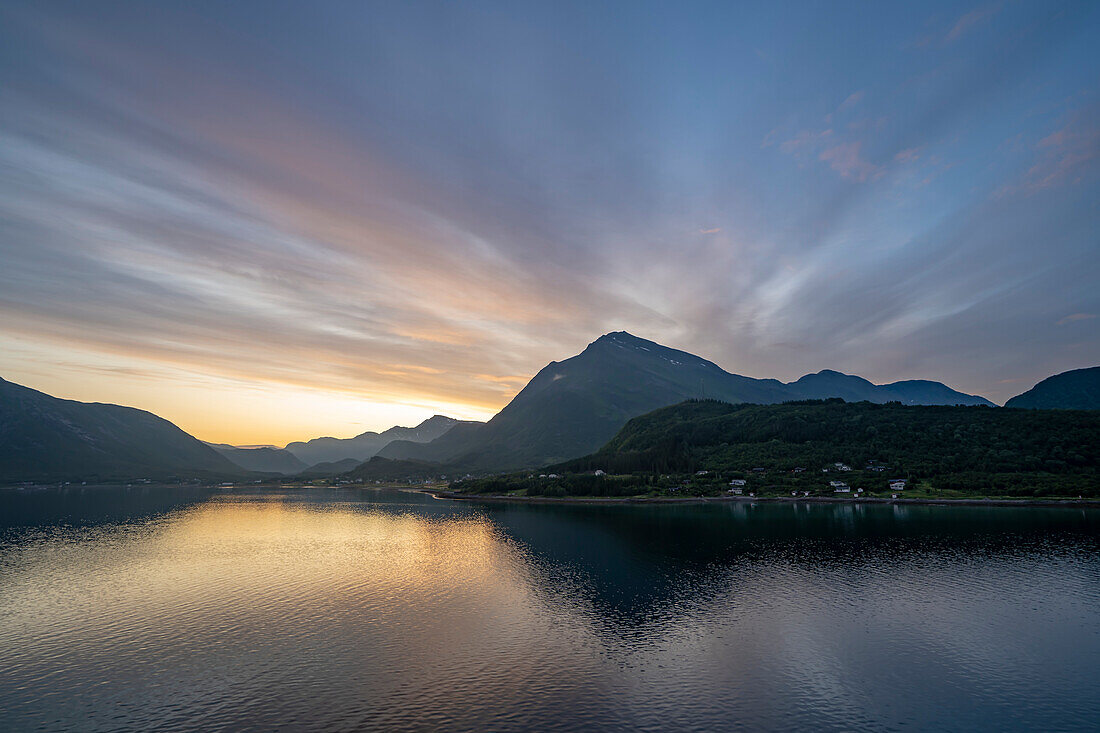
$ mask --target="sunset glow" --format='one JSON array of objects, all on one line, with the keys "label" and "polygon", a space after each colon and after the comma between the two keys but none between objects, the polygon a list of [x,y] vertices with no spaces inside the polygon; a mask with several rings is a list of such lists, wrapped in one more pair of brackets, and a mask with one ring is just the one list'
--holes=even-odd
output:
[{"label": "sunset glow", "polygon": [[788,380],[826,367],[877,381],[927,377],[1000,402],[1047,375],[1100,362],[1100,272],[1097,255],[1100,131],[1094,3],[998,3],[974,9],[948,4],[801,7],[795,33],[784,8],[707,5],[685,16],[662,4],[637,8],[626,27],[613,6],[545,4],[333,5],[315,14],[308,4],[16,3],[0,12],[0,376],[62,397],[133,405],[156,412],[205,440],[259,445],[415,423],[435,413],[485,420],[546,363],[577,352],[602,333],[622,329],[711,359],[730,372]]}]

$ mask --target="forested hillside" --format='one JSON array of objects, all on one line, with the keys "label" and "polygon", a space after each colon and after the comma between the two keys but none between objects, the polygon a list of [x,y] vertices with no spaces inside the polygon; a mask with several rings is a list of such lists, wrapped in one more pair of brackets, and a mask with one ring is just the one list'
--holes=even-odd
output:
[{"label": "forested hillside", "polygon": [[[641,488],[685,484],[706,491],[717,491],[730,478],[744,477],[756,489],[824,491],[830,478],[865,483],[870,491],[884,490],[888,477],[947,490],[1004,495],[1100,495],[1100,414],[1089,411],[1041,410],[1023,411],[981,407],[905,406],[898,404],[847,403],[836,399],[767,405],[730,404],[714,401],[692,401],[661,409],[633,419],[599,452],[546,470],[559,476],[558,484],[578,483],[578,490],[599,493],[636,493]],[[541,485],[553,485],[553,480],[516,478],[531,493],[538,493]],[[600,470],[609,477],[569,478]],[[472,483],[462,490],[485,490]],[[836,463],[852,470],[840,472]]]}]

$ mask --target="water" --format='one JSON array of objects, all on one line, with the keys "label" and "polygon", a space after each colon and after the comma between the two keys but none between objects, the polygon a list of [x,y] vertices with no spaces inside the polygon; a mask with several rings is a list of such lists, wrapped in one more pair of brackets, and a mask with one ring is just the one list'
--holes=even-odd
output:
[{"label": "water", "polygon": [[0,730],[402,730],[1100,730],[1100,513],[1095,510],[745,504],[593,507],[451,502],[407,492],[351,489],[240,493],[144,488],[0,493]]}]

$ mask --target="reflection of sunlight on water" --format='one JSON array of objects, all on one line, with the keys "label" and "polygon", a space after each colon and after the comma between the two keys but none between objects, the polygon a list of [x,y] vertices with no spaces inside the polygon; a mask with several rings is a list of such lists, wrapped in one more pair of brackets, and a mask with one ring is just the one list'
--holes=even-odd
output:
[{"label": "reflection of sunlight on water", "polygon": [[[1038,535],[989,534],[990,522],[1012,528],[1011,515],[880,507],[732,503],[710,507],[585,508],[521,506],[480,507],[388,492],[261,493],[225,496],[131,523],[34,529],[0,551],[0,668],[10,671],[0,687],[0,728],[236,727],[511,728],[591,727],[641,729],[936,727],[949,719],[975,727],[1074,709],[1079,720],[1098,711],[1081,690],[1097,667],[1075,647],[1096,645],[1088,630],[1100,622],[1094,538],[1070,534],[1063,545]],[[1041,527],[1056,527],[1072,514],[1021,515]],[[958,521],[988,534],[957,534]],[[947,719],[920,702],[934,697]]]}]

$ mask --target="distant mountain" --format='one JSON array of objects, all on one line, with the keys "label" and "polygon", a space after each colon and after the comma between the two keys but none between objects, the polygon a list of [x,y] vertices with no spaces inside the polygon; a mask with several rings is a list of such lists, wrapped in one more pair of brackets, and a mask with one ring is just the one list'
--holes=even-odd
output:
[{"label": "distant mountain", "polygon": [[345,474],[359,466],[363,462],[350,458],[332,462],[322,462],[309,467],[296,474],[300,478],[320,478]]},{"label": "distant mountain", "polygon": [[880,403],[897,400],[910,404],[993,404],[981,398],[965,395],[936,382],[913,381],[877,386],[857,377],[826,371],[786,384],[774,379],[756,379],[732,374],[699,357],[618,331],[601,337],[575,357],[548,365],[499,413],[485,424],[459,426],[425,445],[396,440],[377,453],[384,458],[433,462],[455,471],[488,472],[551,464],[598,450],[631,418],[691,398],[709,398],[727,402],[776,403],[791,400],[840,396],[854,401],[867,400]]},{"label": "distant mountain", "polygon": [[412,428],[397,426],[388,429],[380,433],[369,431],[348,439],[342,439],[327,437],[318,438],[303,442],[290,443],[285,449],[291,453],[306,465],[311,466],[324,462],[334,462],[346,459],[353,459],[359,462],[369,459],[394,440],[402,440],[414,443],[425,443],[440,437],[457,424],[470,424],[440,415],[435,415]]},{"label": "distant mountain", "polygon": [[250,471],[284,474],[285,475],[296,474],[307,468],[306,464],[287,450],[271,447],[240,447],[224,444],[206,443],[212,448],[238,466]]},{"label": "distant mountain", "polygon": [[968,395],[954,390],[941,383],[924,380],[911,380],[882,385],[876,385],[863,378],[830,370],[823,370],[814,374],[808,374],[796,381],[786,385],[791,391],[791,399],[826,399],[838,396],[848,402],[866,401],[880,403],[896,401],[910,405],[976,405],[995,406],[992,402],[980,396]]},{"label": "distant mountain", "polygon": [[1100,409],[1100,366],[1068,371],[1045,379],[1026,392],[1009,400],[1004,407],[1051,409]]},{"label": "distant mountain", "polygon": [[376,456],[362,463],[346,474],[348,478],[361,481],[393,481],[411,479],[437,479],[446,474],[438,464],[415,461],[386,459]]},{"label": "distant mountain", "polygon": [[97,480],[142,478],[240,476],[245,472],[213,449],[162,418],[146,411],[111,404],[87,403],[61,399],[0,379],[0,481],[58,480]]}]

